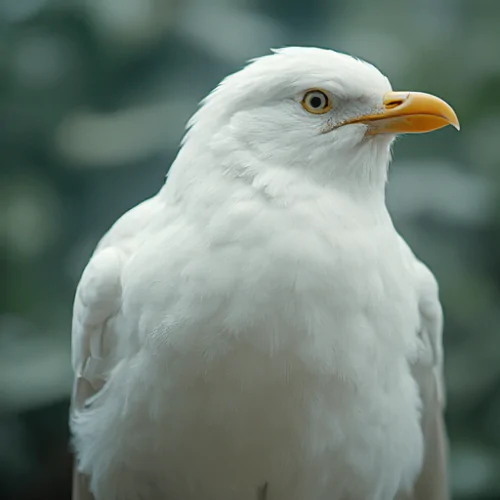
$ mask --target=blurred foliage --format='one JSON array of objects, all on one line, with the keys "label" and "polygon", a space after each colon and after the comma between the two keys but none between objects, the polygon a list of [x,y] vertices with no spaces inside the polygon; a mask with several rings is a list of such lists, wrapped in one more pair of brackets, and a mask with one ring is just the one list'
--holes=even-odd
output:
[{"label": "blurred foliage", "polygon": [[186,122],[201,98],[225,75],[239,68],[247,60],[282,45],[311,45],[335,48],[370,60],[390,77],[395,88],[428,91],[443,97],[455,107],[463,125],[460,135],[450,129],[397,141],[387,194],[397,227],[439,279],[446,316],[445,342],[447,355],[448,413],[454,498],[481,500],[500,499],[500,372],[498,327],[500,323],[500,174],[498,138],[500,134],[500,2],[494,0],[150,0],[0,0],[0,272],[0,498],[68,500],[71,464],[68,452],[67,407],[72,375],[69,364],[69,334],[73,293],[81,272],[97,240],[119,215],[157,190],[174,156]]}]

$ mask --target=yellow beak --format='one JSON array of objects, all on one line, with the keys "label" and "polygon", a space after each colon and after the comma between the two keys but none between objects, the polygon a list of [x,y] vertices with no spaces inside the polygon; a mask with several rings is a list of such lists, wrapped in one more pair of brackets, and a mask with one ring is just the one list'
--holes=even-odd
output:
[{"label": "yellow beak", "polygon": [[429,132],[450,125],[454,126],[457,130],[461,129],[455,112],[446,102],[430,94],[414,92],[389,92],[384,95],[383,107],[379,113],[365,115],[343,123],[342,125],[353,123],[362,123],[368,125],[367,135],[386,134],[419,133]]}]

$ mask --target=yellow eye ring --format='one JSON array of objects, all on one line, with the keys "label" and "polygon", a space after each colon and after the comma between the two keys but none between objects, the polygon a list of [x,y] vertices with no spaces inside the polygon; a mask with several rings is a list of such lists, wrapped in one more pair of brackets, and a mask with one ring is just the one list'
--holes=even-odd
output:
[{"label": "yellow eye ring", "polygon": [[310,113],[315,114],[323,114],[327,112],[332,108],[332,104],[330,99],[327,94],[323,90],[317,89],[310,89],[305,93],[303,98],[301,104],[304,109]]}]

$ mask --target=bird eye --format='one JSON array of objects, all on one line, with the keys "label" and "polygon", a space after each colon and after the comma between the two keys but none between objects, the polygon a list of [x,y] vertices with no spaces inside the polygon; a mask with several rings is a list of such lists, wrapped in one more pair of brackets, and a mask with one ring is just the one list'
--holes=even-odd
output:
[{"label": "bird eye", "polygon": [[327,112],[331,109],[331,102],[327,94],[320,90],[308,90],[305,94],[301,102],[304,109],[310,113],[317,114],[323,114]]}]

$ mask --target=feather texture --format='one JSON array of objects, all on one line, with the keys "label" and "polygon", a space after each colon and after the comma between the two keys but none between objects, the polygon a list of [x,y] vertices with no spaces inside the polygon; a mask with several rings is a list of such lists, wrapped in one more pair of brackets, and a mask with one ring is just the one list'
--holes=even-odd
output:
[{"label": "feather texture", "polygon": [[[317,49],[286,50],[254,63],[224,83],[209,99],[191,123],[191,129],[160,193],[121,217],[98,246],[82,276],[74,303],[72,358],[75,375],[71,422],[78,467],[75,479],[75,500],[120,500],[259,500],[332,500],[447,499],[442,370],[442,316],[435,279],[397,234],[385,205],[384,189],[392,137],[365,138],[365,125],[354,125],[323,133],[325,120],[344,120],[347,115],[376,107],[390,84],[374,67],[340,54]],[[322,87],[337,97],[332,116],[306,116],[296,94],[311,87]]]}]

